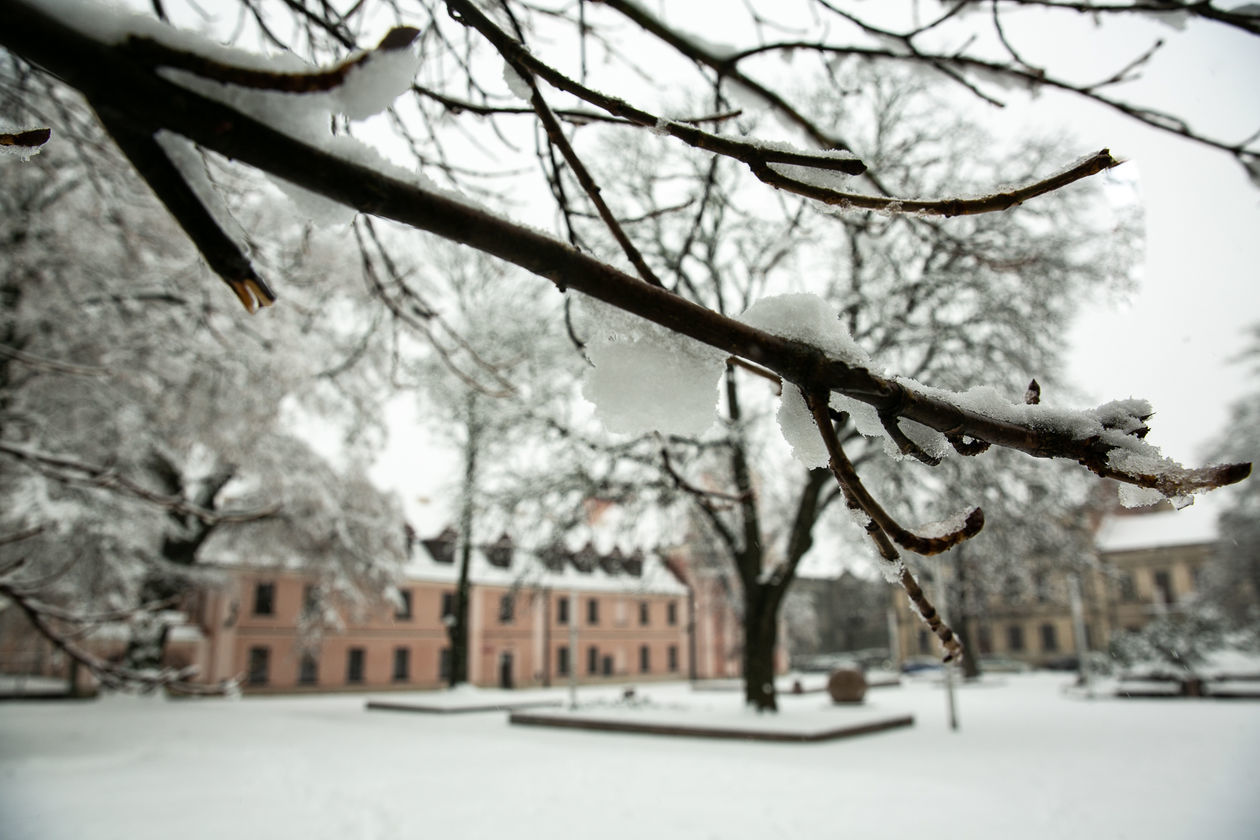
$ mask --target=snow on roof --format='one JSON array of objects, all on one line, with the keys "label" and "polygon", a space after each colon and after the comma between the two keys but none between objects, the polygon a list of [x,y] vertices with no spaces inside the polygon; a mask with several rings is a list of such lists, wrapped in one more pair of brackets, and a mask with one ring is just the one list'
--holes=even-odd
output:
[{"label": "snow on roof", "polygon": [[1096,545],[1099,551],[1110,552],[1211,543],[1218,539],[1217,518],[1221,510],[1221,501],[1211,494],[1197,496],[1194,504],[1179,511],[1162,508],[1150,512],[1108,514],[1103,520],[1096,537]]},{"label": "snow on roof", "polygon": [[[495,545],[474,547],[471,554],[470,577],[474,584],[487,585],[539,587],[566,590],[681,595],[686,595],[686,588],[658,557],[637,552],[627,557],[616,551],[603,555],[590,548],[576,553],[565,551],[551,558],[521,549],[513,549],[505,565],[502,555],[494,562]],[[441,562],[433,556],[439,540],[416,540],[401,575],[405,580],[456,583],[459,571],[458,556],[453,556],[450,562]],[[578,565],[590,571],[579,571]]]}]

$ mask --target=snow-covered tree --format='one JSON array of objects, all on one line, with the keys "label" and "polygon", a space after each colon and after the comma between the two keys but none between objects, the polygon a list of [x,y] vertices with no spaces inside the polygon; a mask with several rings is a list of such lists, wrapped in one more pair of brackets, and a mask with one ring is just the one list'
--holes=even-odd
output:
[{"label": "snow-covered tree", "polygon": [[[331,367],[359,349],[329,316],[354,310],[352,289],[308,279],[346,259],[303,266],[311,251],[291,236],[258,259],[284,255],[293,280],[322,298],[327,310],[299,306],[260,334],[241,331],[198,281],[204,269],[122,161],[105,153],[86,167],[69,143],[22,167],[5,167],[0,233],[8,244],[0,258],[0,284],[7,304],[0,319],[0,535],[28,534],[2,548],[6,596],[53,608],[58,625],[71,632],[72,616],[133,611],[131,644],[117,674],[156,674],[168,628],[159,608],[173,606],[191,583],[206,583],[197,569],[207,555],[285,559],[287,553],[306,558],[346,589],[381,593],[400,554],[402,519],[395,505],[361,480],[350,445],[345,469],[338,471],[288,429],[303,404],[336,426],[337,405],[348,422],[372,374],[370,362],[360,363],[343,389]],[[111,236],[83,236],[97,221],[100,200],[109,200]],[[258,196],[246,196],[259,214],[270,212]],[[346,422],[347,430],[372,423]]]},{"label": "snow-covered tree", "polygon": [[[924,197],[911,182],[913,147],[864,160],[860,143],[794,89],[802,71],[776,72],[777,59],[811,61],[816,72],[838,74],[848,59],[917,68],[993,104],[1024,89],[1059,89],[1236,158],[1254,179],[1260,164],[1254,139],[1232,144],[1116,91],[1153,59],[1158,48],[1123,57],[1103,79],[1074,79],[1067,50],[1039,63],[1011,39],[1025,5],[1063,17],[1151,15],[1174,25],[1189,17],[1245,38],[1257,35],[1257,15],[1249,6],[1226,12],[1207,4],[1151,8],[1150,4],[918,3],[857,4],[815,0],[747,6],[745,21],[727,16],[738,46],[722,46],[631,0],[550,4],[460,1],[334,5],[243,0],[228,25],[245,51],[231,51],[191,33],[183,9],[162,1],[133,17],[89,4],[73,9],[39,0],[10,0],[0,41],[12,54],[81,92],[123,152],[248,310],[276,300],[266,272],[226,227],[221,198],[202,178],[202,149],[287,181],[305,214],[328,209],[312,192],[359,211],[431,232],[515,264],[565,291],[595,299],[636,320],[620,322],[620,348],[601,354],[605,373],[646,364],[680,388],[693,412],[704,413],[711,383],[724,376],[726,411],[738,433],[744,414],[731,357],[758,366],[782,383],[793,442],[811,448],[813,497],[834,478],[893,577],[906,588],[943,642],[957,648],[901,560],[899,548],[930,552],[975,533],[980,515],[967,516],[945,539],[917,537],[886,512],[858,477],[833,411],[864,433],[885,434],[901,452],[934,462],[946,448],[973,452],[992,445],[1072,461],[1141,490],[1131,500],[1182,496],[1243,479],[1247,465],[1188,470],[1162,458],[1145,439],[1148,404],[1123,400],[1086,413],[1009,400],[1016,359],[997,353],[987,378],[1003,382],[1002,390],[958,392],[954,371],[918,370],[914,358],[881,358],[878,337],[854,334],[852,322],[885,323],[874,313],[838,320],[827,295],[837,274],[804,265],[801,286],[819,302],[790,308],[772,303],[739,321],[740,307],[675,293],[650,263],[628,200],[602,188],[610,172],[592,166],[587,137],[637,131],[737,169],[746,186],[778,201],[838,208],[853,241],[859,228],[939,229],[941,242],[961,243],[960,263],[946,246],[935,269],[1020,274],[1020,264],[989,265],[986,215],[1025,205],[1034,216],[1052,195],[1119,163],[1108,151],[1029,157],[1030,166],[976,185],[993,156],[983,150],[955,162],[966,170],[924,187],[948,190]],[[353,139],[359,121],[392,106],[382,123],[393,131],[395,163]],[[4,134],[4,146],[28,151],[62,130],[50,108],[45,119]],[[730,544],[761,561],[764,545],[746,493],[734,498],[744,527]],[[512,189],[504,187],[526,134],[508,125],[522,121],[534,129],[537,166]],[[689,80],[712,93],[713,108],[682,114],[668,98]],[[1017,248],[1072,235],[1075,221],[1049,213]],[[598,218],[618,251],[611,257],[578,230],[584,217]],[[987,311],[1008,303],[989,285],[960,301]],[[771,116],[751,138],[738,131],[743,107]],[[730,457],[736,487],[751,487],[747,457]],[[538,229],[544,197],[555,212],[559,237]],[[793,530],[786,557],[805,552],[807,532]],[[939,109],[924,115],[923,137],[938,127]],[[533,227],[514,221],[514,205],[527,207]],[[835,82],[824,99],[841,100],[846,90]],[[1057,253],[1049,247],[1029,256],[1052,262]],[[638,415],[638,406],[623,404],[611,414]],[[1031,305],[1024,318],[1056,314]],[[976,338],[1001,348],[1004,334]],[[854,216],[863,210],[889,214],[890,219]]]},{"label": "snow-covered tree", "polygon": [[[1212,596],[1234,623],[1260,627],[1260,490],[1253,480],[1234,489],[1229,504],[1222,513],[1218,524],[1220,537],[1217,555],[1208,570],[1208,584]],[[1226,429],[1212,448],[1211,457],[1254,461],[1260,454],[1260,390],[1251,390],[1232,405]],[[1241,361],[1250,362],[1253,381],[1260,373],[1260,328],[1255,328],[1252,346]]]}]

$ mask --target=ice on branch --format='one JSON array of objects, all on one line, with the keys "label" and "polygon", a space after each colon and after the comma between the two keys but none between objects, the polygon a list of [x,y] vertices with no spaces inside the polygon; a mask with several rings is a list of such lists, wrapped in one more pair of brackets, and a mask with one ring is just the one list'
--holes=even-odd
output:
[{"label": "ice on branch", "polygon": [[704,432],[713,423],[717,401],[717,386],[725,365],[726,354],[648,321],[589,298],[582,298],[584,314],[590,325],[587,353],[594,367],[586,377],[582,393],[595,407],[597,417],[610,433],[641,434],[656,431],[667,434],[694,435]]}]

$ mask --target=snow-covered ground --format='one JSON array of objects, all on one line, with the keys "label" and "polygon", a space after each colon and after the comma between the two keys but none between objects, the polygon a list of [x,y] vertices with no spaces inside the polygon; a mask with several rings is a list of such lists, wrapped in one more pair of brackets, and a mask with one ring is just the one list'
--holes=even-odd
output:
[{"label": "snow-covered ground", "polygon": [[[196,838],[488,838],[766,838],[905,837],[928,831],[937,838],[1260,838],[1260,805],[1253,773],[1260,759],[1260,701],[1083,699],[1064,693],[1064,675],[1029,674],[997,678],[959,690],[960,732],[947,729],[943,691],[928,681],[872,690],[867,705],[916,715],[915,727],[822,744],[751,743],[512,727],[502,712],[456,715],[366,712],[363,695],[171,701],[158,698],[108,697],[94,703],[7,703],[0,706],[0,835],[9,840]],[[692,693],[684,686],[645,686],[637,694],[676,708],[693,701],[712,713],[738,717],[739,694]],[[827,715],[824,695],[785,698],[783,714]],[[610,701],[616,692],[585,690],[581,697]]]}]

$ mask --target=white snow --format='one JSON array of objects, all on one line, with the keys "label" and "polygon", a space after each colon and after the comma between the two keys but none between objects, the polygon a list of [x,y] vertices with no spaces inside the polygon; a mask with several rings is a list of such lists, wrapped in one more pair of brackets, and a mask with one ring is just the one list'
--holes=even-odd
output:
[{"label": "white snow", "polygon": [[1096,539],[1097,548],[1102,552],[1124,551],[1158,547],[1214,543],[1218,536],[1217,518],[1229,498],[1216,492],[1196,496],[1195,504],[1181,510],[1162,509],[1150,512],[1137,512],[1108,515],[1101,524]]},{"label": "white snow", "polygon": [[656,431],[668,434],[697,435],[709,428],[715,418],[718,382],[724,368],[726,353],[590,298],[583,297],[583,311],[591,324],[591,336],[586,351],[594,366],[584,381],[583,394],[595,407],[595,414],[608,431],[623,434],[641,434]]},{"label": "white snow", "polygon": [[[737,318],[744,323],[778,336],[814,345],[834,358],[856,367],[870,368],[871,359],[842,325],[833,306],[821,297],[810,293],[767,296],[754,303]],[[784,387],[777,418],[782,432],[797,460],[810,467],[825,466],[828,462],[828,455],[812,417],[799,390],[793,387]],[[868,405],[839,395],[833,395],[830,403],[833,408],[850,412],[857,428],[865,434],[878,435],[883,433],[883,428],[874,409]]]},{"label": "white snow", "polygon": [[823,467],[829,465],[829,454],[810,411],[800,389],[787,384],[783,389],[777,414],[777,420],[784,438],[790,446],[795,459],[810,468]]},{"label": "white snow", "polygon": [[[801,745],[610,734],[507,726],[505,713],[433,715],[364,711],[365,695],[167,701],[159,698],[113,697],[90,703],[9,703],[0,715],[0,805],[6,840],[103,838],[208,840],[231,837],[327,839],[393,837],[484,838],[508,833],[525,838],[598,836],[604,840],[655,838],[831,837],[1042,838],[1236,838],[1260,836],[1260,817],[1250,773],[1260,755],[1260,718],[1252,701],[1079,699],[1065,692],[1063,675],[1029,674],[962,686],[958,693],[961,729],[950,732],[940,685],[925,681],[868,691],[866,709],[915,714],[915,726],[847,740]],[[640,685],[637,692],[663,705],[691,705],[697,714],[736,717],[741,694],[692,693],[685,686]],[[782,717],[842,717],[848,712],[815,695],[781,697]],[[579,700],[612,702],[621,689],[582,689]],[[421,698],[390,693],[378,699]]]},{"label": "white snow", "polygon": [[514,96],[527,102],[531,101],[533,92],[527,81],[508,63],[504,61],[503,68],[503,77],[509,89]]}]

